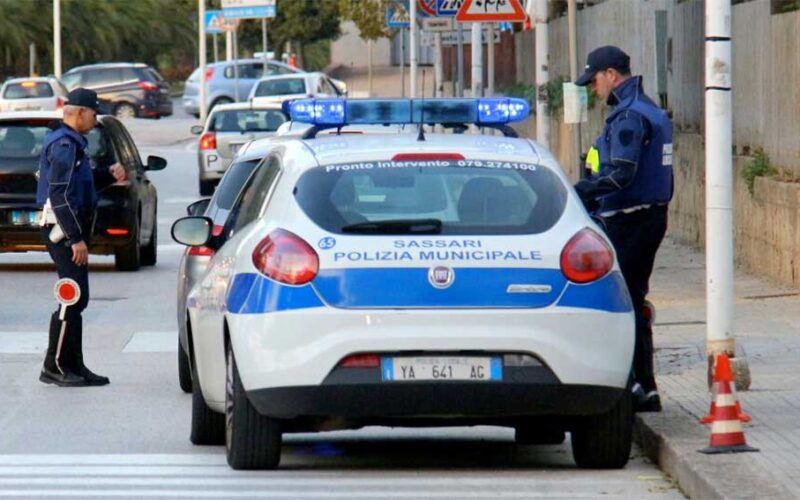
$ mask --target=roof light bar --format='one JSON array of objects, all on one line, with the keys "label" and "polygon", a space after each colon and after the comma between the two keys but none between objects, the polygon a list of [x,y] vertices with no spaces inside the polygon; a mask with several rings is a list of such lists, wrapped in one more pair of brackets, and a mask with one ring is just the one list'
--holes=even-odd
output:
[{"label": "roof light bar", "polygon": [[515,98],[498,98],[454,99],[303,99],[292,102],[290,106],[291,120],[323,127],[363,124],[413,124],[426,123],[449,124],[475,124],[479,126],[499,126],[524,120],[530,114],[530,106],[526,100]]}]

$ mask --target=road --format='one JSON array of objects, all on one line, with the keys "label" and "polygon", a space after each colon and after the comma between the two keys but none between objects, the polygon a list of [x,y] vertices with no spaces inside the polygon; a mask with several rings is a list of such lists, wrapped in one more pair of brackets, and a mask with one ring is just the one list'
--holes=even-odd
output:
[{"label": "road", "polygon": [[196,447],[189,442],[190,396],[180,391],[177,380],[177,342],[175,304],[176,269],[182,248],[169,239],[170,223],[185,213],[185,206],[198,198],[195,152],[187,129],[194,122],[180,112],[168,119],[127,122],[143,157],[155,153],[168,159],[167,169],[149,174],[159,192],[158,225],[159,234],[158,265],[133,273],[114,272],[112,257],[90,256],[92,301],[85,315],[84,349],[87,366],[111,378],[111,385],[99,388],[58,388],[37,382],[46,342],[47,321],[54,304],[52,288],[56,276],[46,254],[0,254],[0,402],[0,498],[382,498],[684,498],[673,483],[635,450],[627,469],[616,471],[587,471],[575,469],[568,443],[556,446],[516,447],[511,430],[489,427],[442,429],[396,429],[372,427],[358,431],[286,435],[280,470],[248,473],[229,470],[221,447]]}]

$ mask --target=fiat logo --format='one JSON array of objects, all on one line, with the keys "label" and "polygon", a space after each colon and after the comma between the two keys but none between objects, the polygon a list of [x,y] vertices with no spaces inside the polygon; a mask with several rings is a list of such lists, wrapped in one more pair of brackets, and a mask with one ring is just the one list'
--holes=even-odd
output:
[{"label": "fiat logo", "polygon": [[428,276],[429,281],[432,286],[439,289],[444,289],[449,287],[454,282],[454,272],[451,268],[444,266],[437,266],[429,269]]}]

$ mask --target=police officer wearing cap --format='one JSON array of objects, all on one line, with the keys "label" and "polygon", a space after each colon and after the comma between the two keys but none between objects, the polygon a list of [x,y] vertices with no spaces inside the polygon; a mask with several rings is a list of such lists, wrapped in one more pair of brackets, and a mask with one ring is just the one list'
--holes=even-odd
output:
[{"label": "police officer wearing cap", "polygon": [[600,217],[612,242],[633,302],[636,321],[636,337],[633,371],[637,411],[661,411],[661,404],[654,375],[652,329],[644,314],[645,300],[656,253],[665,234],[667,225],[667,207],[673,192],[672,155],[672,125],[668,115],[644,94],[641,76],[631,76],[629,56],[616,46],[605,46],[596,49],[588,55],[585,71],[574,83],[580,86],[590,85],[592,90],[612,108],[587,160],[595,162],[591,167],[592,174],[576,183],[575,188],[589,211]]},{"label": "police officer wearing cap", "polygon": [[106,168],[94,169],[86,149],[88,140],[83,136],[94,128],[99,107],[96,92],[78,87],[69,93],[63,113],[63,122],[45,137],[39,160],[37,202],[44,205],[42,237],[56,266],[59,278],[72,278],[80,287],[80,300],[67,308],[62,322],[58,309],[51,315],[48,347],[39,381],[60,386],[95,386],[109,384],[109,378],[93,373],[84,365],[82,351],[82,312],[89,302],[88,263],[88,241],[91,234],[93,214],[97,201],[96,186],[102,187],[127,178],[124,168],[118,163]]}]

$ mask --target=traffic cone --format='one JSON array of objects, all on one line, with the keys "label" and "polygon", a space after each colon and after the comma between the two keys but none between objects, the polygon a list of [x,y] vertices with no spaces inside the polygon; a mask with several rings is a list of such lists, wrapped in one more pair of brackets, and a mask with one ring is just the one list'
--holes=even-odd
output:
[{"label": "traffic cone", "polygon": [[709,446],[699,452],[709,454],[747,452],[758,451],[757,449],[747,445],[742,427],[740,410],[732,390],[733,375],[727,355],[721,353],[717,358],[715,377],[717,387],[715,401],[712,405],[713,418]]},{"label": "traffic cone", "polygon": [[[713,423],[716,409],[716,400],[718,392],[718,388],[719,382],[715,380],[712,384],[712,396],[709,413],[700,418],[700,423],[705,424]],[[741,410],[740,403],[736,397],[735,392],[735,385],[731,385],[732,392],[734,396],[736,409],[739,416],[739,421],[746,423],[750,422],[753,418],[748,414]],[[715,379],[717,378],[715,373]]]}]

